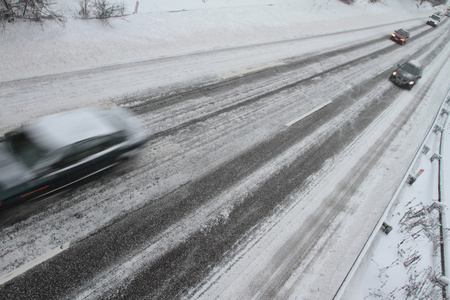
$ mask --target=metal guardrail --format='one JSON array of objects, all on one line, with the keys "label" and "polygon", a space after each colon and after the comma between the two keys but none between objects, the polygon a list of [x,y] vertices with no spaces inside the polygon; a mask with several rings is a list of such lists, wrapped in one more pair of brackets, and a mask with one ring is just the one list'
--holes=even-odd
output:
[{"label": "metal guardrail", "polygon": [[[448,116],[449,116],[448,111],[444,106],[448,101],[450,104],[450,89],[441,104],[441,105],[427,134],[423,140],[414,157],[400,184],[376,225],[352,266],[333,298],[333,300],[339,300],[343,295],[347,287],[361,264],[367,253],[371,248],[374,241],[379,231],[385,229],[388,225],[385,221],[389,212],[405,184],[409,184],[410,175],[419,157],[422,153],[426,146],[425,144],[431,134],[435,133],[438,120],[442,113],[446,113],[447,117],[444,124],[447,124]],[[447,270],[443,270],[443,275],[450,274],[450,262],[444,265]],[[444,257],[450,258],[450,245],[446,246],[450,241],[446,241],[443,248],[447,249],[449,255]],[[441,140],[444,135],[446,125],[445,125],[441,132]],[[439,185],[443,180],[443,175],[441,173]],[[442,154],[439,160],[440,164],[443,163]],[[441,195],[443,199],[443,189],[441,189]],[[446,286],[449,290],[450,293],[450,286]],[[444,149],[442,145],[440,149]],[[443,174],[443,168],[441,168],[442,172]],[[445,227],[445,224],[441,225]]]},{"label": "metal guardrail", "polygon": [[[448,277],[450,273],[450,261],[448,261],[450,258],[450,242],[445,236],[445,229],[448,228],[448,223],[450,223],[450,219],[445,210],[440,210],[440,219],[441,227],[440,225],[441,245],[441,260],[442,278],[444,282],[443,298],[446,300],[450,292],[450,288],[447,276]],[[443,127],[443,131],[441,134],[441,138],[440,149],[439,153],[441,157],[439,161],[439,202],[443,202],[444,205],[448,206],[448,201],[446,201],[445,190],[444,179],[446,174],[445,165],[446,155],[442,152],[448,147],[450,147],[446,145],[446,129],[448,124],[450,113],[447,109],[443,108],[440,110],[441,115],[446,114],[447,116],[444,123]],[[446,100],[444,102],[450,103],[450,90],[447,94]]]}]

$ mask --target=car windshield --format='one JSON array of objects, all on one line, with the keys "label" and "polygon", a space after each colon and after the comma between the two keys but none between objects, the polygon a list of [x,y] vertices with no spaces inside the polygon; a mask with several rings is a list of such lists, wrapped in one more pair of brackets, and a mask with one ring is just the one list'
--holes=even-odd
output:
[{"label": "car windshield", "polygon": [[418,75],[419,73],[419,69],[418,67],[414,65],[409,63],[404,63],[400,68],[405,71],[411,74]]},{"label": "car windshield", "polygon": [[440,20],[440,17],[436,15],[432,15],[431,18],[435,20]]},{"label": "car windshield", "polygon": [[401,36],[406,37],[408,36],[408,33],[406,31],[402,30],[398,30],[395,32],[401,35]]},{"label": "car windshield", "polygon": [[33,141],[29,139],[25,133],[21,132],[22,133],[12,134],[8,139],[10,146],[11,153],[16,157],[16,159],[20,161],[29,168],[32,168],[45,154],[44,150],[38,147]]}]

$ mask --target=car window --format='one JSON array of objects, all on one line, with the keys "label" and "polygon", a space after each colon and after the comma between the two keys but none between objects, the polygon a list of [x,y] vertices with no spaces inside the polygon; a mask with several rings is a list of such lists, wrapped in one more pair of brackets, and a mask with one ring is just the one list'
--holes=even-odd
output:
[{"label": "car window", "polygon": [[405,37],[409,37],[409,33],[403,30],[399,30],[395,32],[397,32],[397,33]]},{"label": "car window", "polygon": [[409,63],[404,63],[400,68],[405,71],[411,74],[418,75],[420,72],[420,68],[414,65]]},{"label": "car window", "polygon": [[440,20],[440,17],[435,15],[432,15],[431,18],[435,20]]},{"label": "car window", "polygon": [[45,156],[45,151],[42,149],[27,136],[25,132],[19,132],[14,134],[10,135],[8,139],[11,152],[15,157],[29,168],[31,168],[41,159]]},{"label": "car window", "polygon": [[120,143],[125,140],[124,136],[120,134],[115,134],[117,135],[113,135],[95,138],[84,141],[78,143],[73,145],[66,150],[61,160],[54,164],[54,168],[60,168],[68,166],[76,163],[90,156],[103,151]]}]

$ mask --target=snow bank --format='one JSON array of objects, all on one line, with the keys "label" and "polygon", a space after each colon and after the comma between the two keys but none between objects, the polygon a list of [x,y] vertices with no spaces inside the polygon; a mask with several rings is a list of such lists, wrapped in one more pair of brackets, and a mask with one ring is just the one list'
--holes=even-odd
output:
[{"label": "snow bank", "polygon": [[[159,1],[150,1],[154,7],[141,3],[138,14],[130,15],[123,19],[113,19],[109,26],[97,20],[77,20],[73,1],[65,3],[65,14],[69,16],[64,28],[52,22],[46,22],[42,26],[19,20],[14,24],[6,24],[5,32],[1,33],[0,54],[1,52],[0,79],[3,81],[71,71],[133,61],[146,60],[225,48],[242,46],[296,38],[313,35],[343,31],[428,16],[431,10],[428,6],[418,9],[411,4],[415,1],[401,0],[392,1],[389,6],[382,4],[370,5],[361,0],[357,1],[355,5],[349,6],[337,0],[291,1],[286,0],[270,1],[274,5],[267,6],[265,1],[252,0],[240,1],[198,1]],[[173,12],[187,3],[191,3],[189,7],[194,10]],[[134,10],[134,0],[126,0],[129,9]],[[209,5],[221,8],[207,9]],[[393,11],[391,5],[395,5],[397,10]],[[204,9],[193,9],[200,6]],[[239,7],[229,7],[239,4]],[[157,11],[163,9],[171,11]]]}]

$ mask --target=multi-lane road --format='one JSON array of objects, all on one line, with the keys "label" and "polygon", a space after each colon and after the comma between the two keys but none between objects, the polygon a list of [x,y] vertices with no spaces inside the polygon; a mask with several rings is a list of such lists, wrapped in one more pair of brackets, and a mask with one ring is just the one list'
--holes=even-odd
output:
[{"label": "multi-lane road", "polygon": [[[67,242],[71,245],[55,256],[0,285],[0,298],[16,299],[109,298],[138,299],[214,298],[233,299],[283,299],[295,295],[333,295],[402,177],[432,117],[439,107],[438,98],[432,97],[450,52],[450,23],[446,18],[438,28],[431,28],[420,20],[409,21],[411,38],[403,47],[389,40],[390,31],[367,34],[368,30],[340,33],[340,37],[361,36],[344,45],[335,34],[158,60],[144,61],[55,75],[2,82],[1,97],[16,100],[5,102],[1,126],[4,131],[39,115],[86,105],[128,107],[151,137],[140,156],[92,181],[44,200],[25,204],[1,213],[0,232],[1,247],[0,258],[3,275]],[[387,79],[396,64],[406,60],[415,60],[425,66],[423,77],[410,92],[394,85]],[[304,51],[303,45],[317,44],[315,51]],[[49,100],[45,107],[41,107],[42,96]]]}]

